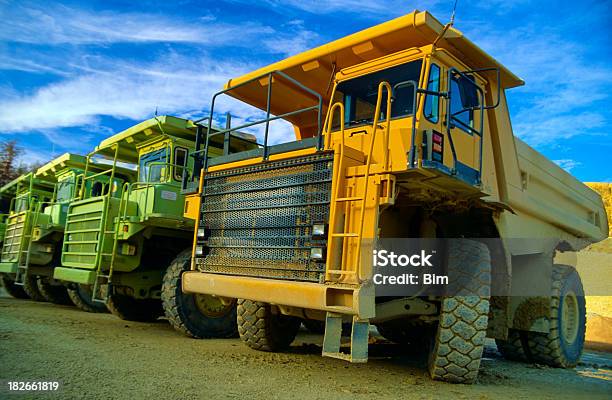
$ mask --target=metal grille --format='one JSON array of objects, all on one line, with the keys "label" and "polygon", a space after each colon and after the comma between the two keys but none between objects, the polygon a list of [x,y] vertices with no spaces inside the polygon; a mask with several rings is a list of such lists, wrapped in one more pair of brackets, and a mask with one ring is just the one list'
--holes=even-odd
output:
[{"label": "metal grille", "polygon": [[12,262],[17,263],[21,261],[25,261],[27,250],[27,244],[30,242],[26,236],[26,231],[29,227],[28,225],[30,213],[28,210],[20,213],[9,216],[7,223],[1,258],[2,262]]},{"label": "metal grille", "polygon": [[103,210],[103,204],[101,204],[95,209],[91,210],[91,201],[86,206],[90,208],[86,211],[81,211],[82,209],[78,203],[72,206],[67,217],[66,229],[64,235],[64,247],[62,258],[63,263],[77,264],[85,268],[92,268],[96,267],[96,258],[98,251],[102,228]]},{"label": "metal grille", "polygon": [[203,272],[317,282],[325,270],[325,260],[311,260],[311,248],[326,248],[326,238],[311,238],[312,224],[327,224],[329,214],[333,153],[321,153],[314,155],[209,173],[205,177],[200,227],[206,228],[206,237],[199,240],[199,245],[205,246],[205,256],[196,259],[197,266]]}]

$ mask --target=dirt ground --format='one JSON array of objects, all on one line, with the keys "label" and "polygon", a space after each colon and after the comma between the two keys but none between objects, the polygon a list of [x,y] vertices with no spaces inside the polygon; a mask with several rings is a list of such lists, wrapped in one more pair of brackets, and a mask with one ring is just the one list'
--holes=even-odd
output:
[{"label": "dirt ground", "polygon": [[[0,294],[0,380],[3,386],[0,390],[0,398],[80,398],[103,399],[113,398],[156,399],[226,398],[243,399],[307,398],[320,399],[389,399],[404,398],[427,399],[543,399],[612,399],[612,354],[587,352],[577,370],[564,370],[510,362],[501,359],[492,343],[486,350],[478,383],[474,385],[455,385],[431,381],[427,375],[423,356],[376,338],[370,348],[370,361],[366,364],[352,364],[320,356],[322,337],[302,331],[288,353],[276,354],[251,351],[237,339],[217,340],[196,340],[186,338],[177,333],[164,321],[156,323],[138,323],[122,321],[108,314],[89,314],[70,307],[14,299]],[[9,395],[5,389],[7,380],[54,380],[62,382],[60,391],[55,393]]]}]

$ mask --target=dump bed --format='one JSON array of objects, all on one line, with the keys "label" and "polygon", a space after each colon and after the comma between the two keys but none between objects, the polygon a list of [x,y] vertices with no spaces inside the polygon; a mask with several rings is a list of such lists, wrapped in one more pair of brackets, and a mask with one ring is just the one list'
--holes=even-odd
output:
[{"label": "dump bed", "polygon": [[522,184],[522,190],[523,196],[512,196],[510,205],[513,209],[522,211],[547,222],[574,236],[592,241],[599,241],[608,236],[608,226],[605,208],[601,196],[541,154],[519,139],[515,138]]}]

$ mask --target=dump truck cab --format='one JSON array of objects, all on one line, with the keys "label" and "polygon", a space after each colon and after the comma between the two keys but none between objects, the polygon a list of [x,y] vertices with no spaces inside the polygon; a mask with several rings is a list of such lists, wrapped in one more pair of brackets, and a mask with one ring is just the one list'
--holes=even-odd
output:
[{"label": "dump truck cab", "polygon": [[[124,319],[137,320],[155,319],[161,315],[160,295],[163,276],[168,266],[181,250],[191,245],[194,221],[184,215],[184,196],[181,185],[184,177],[190,178],[194,161],[190,156],[194,148],[197,127],[192,121],[169,116],[159,116],[140,123],[103,141],[88,156],[88,167],[95,158],[104,157],[108,162],[106,169],[85,177],[81,183],[79,199],[69,204],[60,268],[56,268],[54,277],[59,280],[76,284],[89,293],[93,302],[107,305],[111,312]],[[110,176],[114,184],[89,191],[84,190],[89,181],[100,175]],[[134,176],[128,176],[120,167],[133,167]],[[117,182],[118,176],[125,177]]]},{"label": "dump truck cab", "polygon": [[[211,115],[217,111],[219,96],[228,95],[266,113],[263,119],[203,135],[196,152],[202,166],[199,176],[200,209],[191,270],[183,274],[183,291],[238,300],[238,327],[242,340],[252,348],[273,352],[289,345],[295,336],[300,319],[325,321],[324,355],[361,363],[367,360],[369,324],[375,324],[384,336],[405,342],[431,341],[429,370],[434,378],[457,382],[475,381],[486,334],[503,342],[519,331],[562,346],[555,329],[556,301],[551,280],[570,275],[577,286],[577,273],[552,265],[555,251],[576,250],[605,237],[606,225],[601,199],[586,187],[513,136],[504,92],[524,82],[449,25],[443,25],[427,12],[415,12],[305,52],[227,82],[225,89],[213,96]],[[389,239],[403,244],[412,240],[446,239],[436,244],[446,277],[463,283],[447,285],[446,292],[389,295],[376,281],[372,251]],[[258,124],[265,126],[262,148],[212,159],[206,155],[210,138]],[[276,145],[270,123],[278,119],[288,121],[295,129],[296,141]],[[583,344],[576,334],[565,344],[574,352],[563,361],[567,366],[578,361],[575,354]],[[342,323],[352,324],[350,350],[341,351]],[[525,316],[535,297],[543,299],[542,314]],[[522,288],[538,281],[541,296],[529,297]],[[572,302],[575,311],[583,310],[584,300]]]}]

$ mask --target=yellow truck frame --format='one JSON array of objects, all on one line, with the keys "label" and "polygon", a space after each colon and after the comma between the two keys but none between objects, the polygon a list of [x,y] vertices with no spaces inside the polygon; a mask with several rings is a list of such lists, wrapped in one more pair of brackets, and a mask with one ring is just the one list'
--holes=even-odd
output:
[{"label": "yellow truck frame", "polygon": [[[417,11],[289,58],[230,81],[213,97],[211,116],[218,96],[229,95],[266,112],[264,120],[213,133],[219,135],[265,123],[264,141],[260,149],[209,160],[206,147],[212,131],[199,142],[205,147],[196,151],[202,161],[198,194],[187,198],[187,207],[196,222],[191,272],[183,273],[182,284],[185,293],[213,295],[227,300],[238,299],[238,330],[243,341],[253,349],[277,351],[291,344],[302,318],[326,321],[323,355],[359,362],[367,361],[369,324],[376,324],[380,333],[393,340],[430,343],[429,370],[434,379],[470,383],[476,379],[486,335],[497,339],[502,352],[509,357],[528,357],[538,362],[565,367],[577,365],[584,338],[584,291],[577,272],[569,266],[552,264],[557,252],[576,251],[607,236],[607,223],[602,198],[513,135],[504,92],[524,82],[450,25],[443,25],[429,13]],[[447,271],[467,276],[459,290],[448,296],[413,296],[387,299],[376,295],[370,254],[378,239],[389,238],[451,238],[445,251]],[[280,118],[294,125],[297,142],[269,146],[270,122]],[[352,323],[350,350],[345,354],[340,347],[343,321]]]}]

